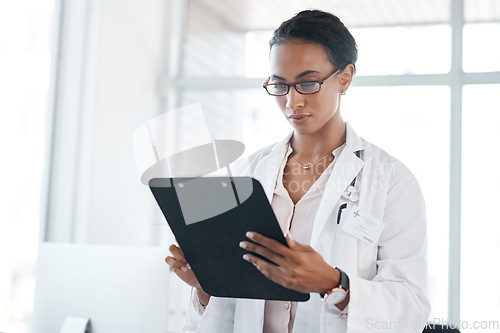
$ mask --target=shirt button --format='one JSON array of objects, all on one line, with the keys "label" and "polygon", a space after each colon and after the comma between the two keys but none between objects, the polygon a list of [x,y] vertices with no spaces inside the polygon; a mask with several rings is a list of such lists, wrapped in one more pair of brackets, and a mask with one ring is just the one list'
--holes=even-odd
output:
[{"label": "shirt button", "polygon": [[284,306],[285,310],[289,310],[290,308],[290,304],[291,303],[288,302],[284,303]]}]

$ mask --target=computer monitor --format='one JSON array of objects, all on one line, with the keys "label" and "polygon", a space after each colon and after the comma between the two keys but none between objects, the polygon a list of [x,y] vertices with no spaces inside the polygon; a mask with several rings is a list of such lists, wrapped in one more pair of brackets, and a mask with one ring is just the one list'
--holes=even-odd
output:
[{"label": "computer monitor", "polygon": [[[187,299],[171,293],[172,286],[180,285],[175,274],[171,273],[164,259],[169,253],[168,249],[160,247],[138,247],[84,244],[50,243],[40,243],[37,263],[35,300],[31,332],[35,333],[60,332],[63,323],[68,316],[85,317],[90,319],[91,333],[101,333],[118,332],[123,333],[152,332],[168,332],[179,331],[182,325],[180,318],[174,323],[168,323],[169,314],[181,317],[185,312]],[[178,292],[186,293],[187,288]]]}]

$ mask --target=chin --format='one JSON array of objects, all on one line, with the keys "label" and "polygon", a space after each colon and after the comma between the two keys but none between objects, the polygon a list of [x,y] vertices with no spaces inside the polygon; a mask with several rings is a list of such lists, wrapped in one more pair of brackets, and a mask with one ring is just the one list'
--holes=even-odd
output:
[{"label": "chin", "polygon": [[293,126],[294,132],[295,132],[301,135],[310,135],[314,134],[318,132],[318,129],[311,126]]}]

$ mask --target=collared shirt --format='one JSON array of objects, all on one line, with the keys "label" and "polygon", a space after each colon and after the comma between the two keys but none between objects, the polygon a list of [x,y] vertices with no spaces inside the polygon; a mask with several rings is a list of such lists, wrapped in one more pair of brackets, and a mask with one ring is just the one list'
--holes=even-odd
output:
[{"label": "collared shirt", "polygon": [[[273,196],[271,205],[284,234],[290,232],[294,240],[303,244],[310,244],[313,229],[314,217],[318,209],[325,187],[335,163],[345,145],[345,143],[331,152],[334,156],[334,160],[324,171],[321,175],[299,201],[294,205],[288,193],[283,184],[283,177],[284,171],[288,158],[293,151],[290,144],[282,162]],[[297,302],[277,301],[265,301],[264,323],[263,333],[287,333],[292,332],[298,304]]]}]

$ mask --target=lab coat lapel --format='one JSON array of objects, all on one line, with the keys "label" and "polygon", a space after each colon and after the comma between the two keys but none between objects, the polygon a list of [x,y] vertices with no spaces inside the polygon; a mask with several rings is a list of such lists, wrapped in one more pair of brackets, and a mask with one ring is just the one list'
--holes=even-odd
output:
[{"label": "lab coat lapel", "polygon": [[[355,177],[358,176],[365,162],[356,156],[355,152],[364,150],[366,146],[365,142],[358,136],[350,126],[346,122],[346,145],[338,160],[335,165],[329,180],[316,217],[313,231],[313,235],[315,243],[311,242],[325,258],[330,265],[340,267],[349,275],[353,277],[357,275],[357,249],[358,243],[357,239],[342,231],[344,221],[343,219],[337,227],[324,229],[327,222],[336,223],[337,217],[337,211],[334,211],[340,197]],[[329,253],[324,253],[332,242],[334,247],[329,250]],[[350,202],[348,207],[352,207],[352,202]],[[359,189],[359,183],[355,187]],[[336,215],[331,217],[332,213]]]},{"label": "lab coat lapel", "polygon": [[271,202],[275,187],[277,178],[279,173],[279,169],[287,150],[287,146],[290,139],[293,133],[293,132],[288,135],[280,142],[275,145],[272,149],[270,153],[262,158],[256,166],[253,172],[253,177],[259,181],[263,187],[267,198],[269,202]]},{"label": "lab coat lapel", "polygon": [[310,245],[317,249],[319,239],[327,222],[341,196],[345,190],[360,171],[364,164],[362,160],[357,157],[347,144],[336,162],[327,183],[314,221],[311,241]]}]

